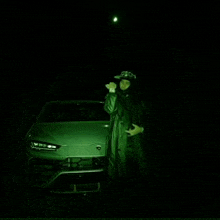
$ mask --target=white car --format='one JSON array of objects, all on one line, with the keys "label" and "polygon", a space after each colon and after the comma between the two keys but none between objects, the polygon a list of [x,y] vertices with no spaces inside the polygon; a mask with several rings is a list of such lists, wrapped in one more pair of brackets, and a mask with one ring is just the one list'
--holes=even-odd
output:
[{"label": "white car", "polygon": [[54,101],[46,103],[36,120],[26,135],[25,142],[27,147],[28,167],[28,172],[29,182],[31,186],[36,186],[42,188],[48,188],[54,192],[74,193],[95,192],[100,191],[100,184],[105,178],[106,149],[105,148],[108,132],[110,120],[110,116],[104,111],[104,102],[99,101],[77,100],[69,101]]}]

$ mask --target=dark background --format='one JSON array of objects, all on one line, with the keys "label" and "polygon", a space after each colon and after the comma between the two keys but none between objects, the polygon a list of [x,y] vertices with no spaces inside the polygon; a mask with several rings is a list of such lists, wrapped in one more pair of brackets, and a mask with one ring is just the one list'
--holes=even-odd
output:
[{"label": "dark background", "polygon": [[[3,124],[2,128],[3,182],[4,191],[11,195],[11,199],[7,198],[5,204],[7,208],[12,207],[16,210],[13,197],[17,194],[12,190],[18,182],[13,185],[11,179],[15,176],[14,172],[20,173],[18,161],[22,161],[24,150],[21,144],[24,136],[34,121],[37,115],[46,101],[61,99],[90,99],[104,101],[107,91],[104,85],[114,80],[114,76],[125,70],[130,70],[137,75],[144,100],[148,107],[148,115],[146,122],[146,152],[148,156],[150,175],[163,179],[166,176],[172,176],[171,182],[175,184],[174,188],[180,185],[183,177],[194,182],[188,182],[186,189],[192,189],[180,193],[180,197],[187,195],[189,206],[194,207],[194,214],[216,213],[219,202],[216,189],[219,178],[219,171],[216,166],[219,159],[219,67],[219,1],[212,1],[200,4],[180,2],[175,3],[149,1],[141,4],[135,3],[131,4],[108,3],[98,4],[86,2],[78,4],[72,3],[22,3],[17,1],[9,3],[1,3],[0,10],[1,39],[0,43],[1,105]],[[178,209],[173,201],[168,208],[164,203],[152,208],[156,213],[169,213],[171,208]],[[20,212],[11,210],[4,217],[21,217],[25,216],[23,208]],[[41,213],[40,217],[50,217],[42,211],[34,211],[28,206],[28,215],[34,217]],[[118,16],[118,23],[112,22],[113,16]],[[207,203],[197,204],[199,200]],[[198,197],[193,203],[189,201]],[[167,193],[166,198],[172,197]]]}]

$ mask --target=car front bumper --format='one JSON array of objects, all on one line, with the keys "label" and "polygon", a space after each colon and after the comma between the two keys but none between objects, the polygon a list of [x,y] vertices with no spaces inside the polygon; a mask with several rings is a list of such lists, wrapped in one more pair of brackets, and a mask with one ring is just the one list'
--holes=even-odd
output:
[{"label": "car front bumper", "polygon": [[106,180],[106,173],[103,164],[105,158],[101,158],[99,163],[89,163],[83,166],[76,166],[72,161],[73,158],[68,158],[62,161],[50,160],[41,159],[37,158],[29,158],[28,162],[27,171],[29,182],[28,180],[30,186],[33,187],[47,188],[53,191],[53,192],[74,193],[96,192],[100,191],[100,183]]}]

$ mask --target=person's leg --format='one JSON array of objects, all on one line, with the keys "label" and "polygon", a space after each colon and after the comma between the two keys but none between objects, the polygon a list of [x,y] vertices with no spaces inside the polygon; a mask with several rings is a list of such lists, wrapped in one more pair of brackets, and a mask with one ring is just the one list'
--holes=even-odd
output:
[{"label": "person's leg", "polygon": [[118,179],[119,177],[122,181],[127,175],[127,170],[126,153],[127,149],[128,137],[127,133],[125,132],[126,128],[124,123],[123,122],[119,122],[119,130],[118,145],[117,145],[118,147],[116,152],[118,152],[118,158],[117,162],[118,166],[118,175],[119,173]]},{"label": "person's leg", "polygon": [[110,149],[108,151],[108,166],[107,170],[108,172],[108,176],[111,181],[115,181],[113,180],[117,179],[117,163],[118,157],[117,153],[118,143],[118,136],[119,138],[118,131],[118,127],[116,123],[113,128],[112,135],[111,134]]},{"label": "person's leg", "polygon": [[148,174],[147,167],[147,161],[146,156],[142,148],[142,146],[139,146],[137,152],[137,157],[139,169],[140,178],[143,179],[147,178]]},{"label": "person's leg", "polygon": [[126,178],[128,183],[131,183],[136,181],[138,173],[138,164],[136,156],[136,152],[131,147],[127,149],[126,156],[126,160],[127,174],[127,178]]}]

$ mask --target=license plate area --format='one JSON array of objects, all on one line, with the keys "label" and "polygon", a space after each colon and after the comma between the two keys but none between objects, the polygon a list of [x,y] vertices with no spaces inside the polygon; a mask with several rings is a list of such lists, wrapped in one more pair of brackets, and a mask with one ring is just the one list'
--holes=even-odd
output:
[{"label": "license plate area", "polygon": [[91,192],[96,192],[100,190],[100,182],[104,181],[105,179],[105,177],[104,172],[99,172],[95,173],[65,173],[59,176],[55,181],[51,183],[49,187],[52,191],[57,192],[70,192],[74,193]]}]

